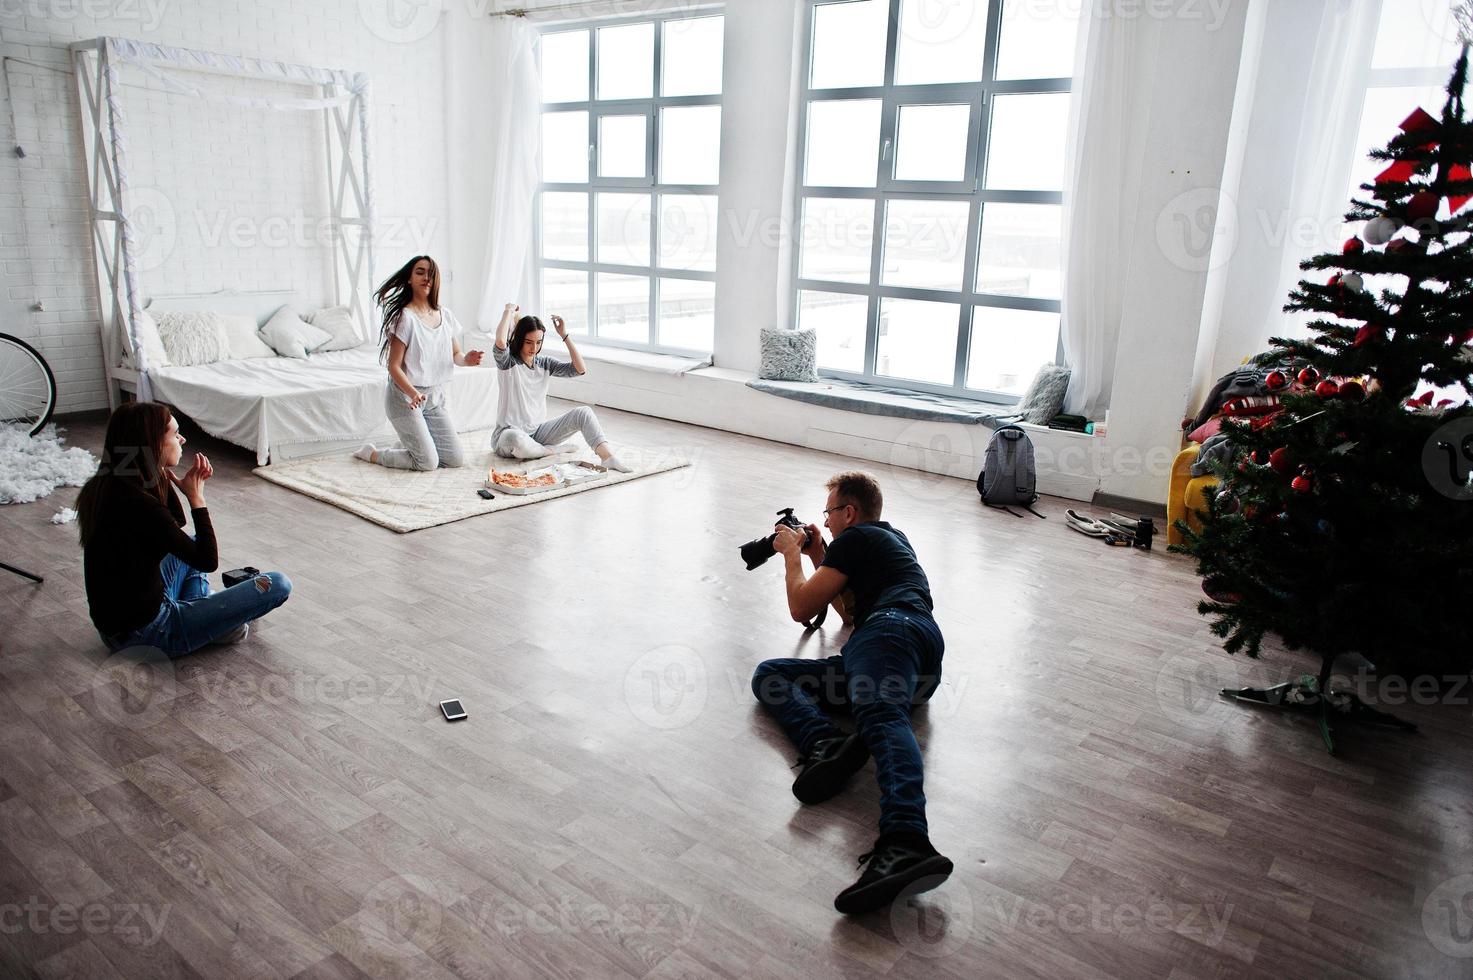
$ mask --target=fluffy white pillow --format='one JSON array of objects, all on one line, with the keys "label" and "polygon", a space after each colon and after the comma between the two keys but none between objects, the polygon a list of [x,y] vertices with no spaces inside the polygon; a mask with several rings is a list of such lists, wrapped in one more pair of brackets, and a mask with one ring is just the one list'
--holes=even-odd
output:
[{"label": "fluffy white pillow", "polygon": [[156,317],[159,334],[171,365],[192,366],[214,363],[231,357],[229,344],[221,316],[215,312],[162,312]]},{"label": "fluffy white pillow", "polygon": [[[145,310],[140,313],[137,325],[138,344],[142,349],[150,369],[170,366],[169,358],[160,336],[159,327],[153,316]],[[133,365],[137,367],[138,361],[136,354],[133,358]]]},{"label": "fluffy white pillow", "polygon": [[245,359],[277,356],[275,351],[260,339],[255,318],[248,315],[221,314],[220,316],[227,338],[230,359]]},{"label": "fluffy white pillow", "polygon": [[325,331],[331,335],[331,339],[320,347],[318,351],[334,351],[352,349],[362,345],[365,341],[360,334],[347,306],[333,306],[308,314],[306,321],[313,326]]},{"label": "fluffy white pillow", "polygon": [[332,339],[332,335],[302,320],[291,306],[282,306],[260,330],[260,337],[280,355],[297,358],[303,358]]}]

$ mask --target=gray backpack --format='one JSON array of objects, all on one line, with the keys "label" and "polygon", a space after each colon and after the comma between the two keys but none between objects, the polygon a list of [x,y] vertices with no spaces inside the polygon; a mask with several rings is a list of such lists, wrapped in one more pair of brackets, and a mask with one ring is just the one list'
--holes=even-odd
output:
[{"label": "gray backpack", "polygon": [[1025,431],[1017,425],[1005,425],[998,428],[991,439],[985,454],[983,469],[977,480],[977,486],[983,505],[1002,508],[1014,516],[1021,516],[1009,508],[1018,505],[1041,519],[1046,517],[1033,510],[1032,504],[1038,500],[1033,446]]}]

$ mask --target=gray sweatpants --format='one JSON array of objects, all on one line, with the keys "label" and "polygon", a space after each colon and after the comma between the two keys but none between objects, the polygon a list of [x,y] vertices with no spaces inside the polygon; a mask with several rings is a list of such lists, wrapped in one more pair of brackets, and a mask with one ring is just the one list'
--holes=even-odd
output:
[{"label": "gray sweatpants", "polygon": [[591,407],[579,406],[556,418],[544,422],[529,432],[509,426],[501,426],[493,432],[492,446],[497,455],[507,458],[528,459],[540,458],[548,454],[548,447],[558,444],[577,432],[581,432],[590,447],[595,448],[606,440]]},{"label": "gray sweatpants", "polygon": [[465,464],[464,454],[451,416],[445,385],[419,389],[427,398],[419,408],[411,408],[402,392],[391,382],[386,387],[385,409],[389,420],[397,434],[402,448],[384,450],[379,453],[379,463],[385,467],[429,471],[440,467],[459,467]]}]

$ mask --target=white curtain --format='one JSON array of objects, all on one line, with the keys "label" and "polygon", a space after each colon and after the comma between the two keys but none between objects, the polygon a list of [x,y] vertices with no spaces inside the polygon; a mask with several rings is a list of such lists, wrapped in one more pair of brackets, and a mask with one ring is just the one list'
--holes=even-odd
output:
[{"label": "white curtain", "polygon": [[1066,155],[1063,231],[1064,284],[1061,331],[1065,362],[1072,370],[1065,411],[1098,419],[1109,402],[1134,231],[1148,99],[1140,97],[1153,82],[1156,31],[1143,30],[1139,19],[1113,16],[1098,3],[1088,3],[1080,20]]},{"label": "white curtain", "polygon": [[489,142],[489,155],[474,170],[474,178],[483,182],[490,201],[476,322],[481,331],[492,332],[506,302],[518,302],[525,312],[534,313],[542,309],[534,240],[534,209],[540,177],[540,78],[536,58],[536,32],[519,18],[491,17],[482,56],[490,68],[490,90],[469,98]]}]

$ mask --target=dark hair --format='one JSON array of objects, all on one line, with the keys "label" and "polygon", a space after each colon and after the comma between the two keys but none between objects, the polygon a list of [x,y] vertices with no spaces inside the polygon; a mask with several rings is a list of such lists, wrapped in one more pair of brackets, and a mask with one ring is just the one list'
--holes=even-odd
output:
[{"label": "dark hair", "polygon": [[109,480],[122,480],[137,484],[167,507],[171,485],[163,472],[161,460],[164,441],[172,416],[168,407],[160,403],[135,401],[122,404],[109,416],[99,468],[81,489],[76,504],[81,542],[85,546],[98,527],[103,492]]},{"label": "dark hair", "polygon": [[417,255],[385,280],[374,294],[374,300],[383,311],[381,334],[380,361],[386,361],[390,344],[391,329],[412,297],[411,276],[416,264],[422,260],[428,261],[431,283],[428,301],[431,309],[439,310],[439,296],[440,276],[438,266],[434,259],[427,255]]},{"label": "dark hair", "polygon": [[530,315],[523,315],[516,323],[508,343],[510,352],[514,358],[521,361],[523,344],[526,337],[534,331],[546,332],[546,328],[538,317]]},{"label": "dark hair", "polygon": [[854,506],[863,520],[879,520],[883,505],[883,497],[878,482],[868,474],[857,471],[845,471],[832,476],[826,483],[826,488],[837,493],[840,500]]}]

